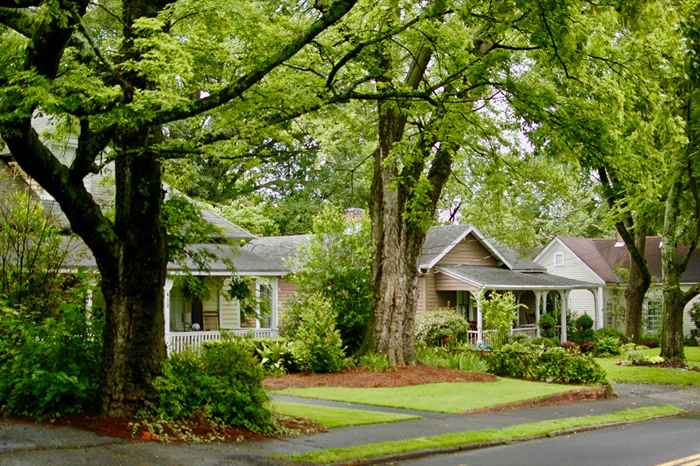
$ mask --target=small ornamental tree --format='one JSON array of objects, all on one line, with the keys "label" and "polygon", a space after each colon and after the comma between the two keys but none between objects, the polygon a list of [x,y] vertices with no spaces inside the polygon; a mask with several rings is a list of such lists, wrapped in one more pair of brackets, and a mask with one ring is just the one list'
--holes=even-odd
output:
[{"label": "small ornamental tree", "polygon": [[312,240],[298,252],[293,268],[297,270],[292,279],[298,286],[300,295],[320,295],[329,302],[337,320],[337,326],[348,352],[353,353],[359,349],[363,341],[371,312],[372,301],[371,264],[371,242],[369,233],[370,227],[366,218],[358,219],[347,218],[343,212],[328,205],[314,221]]},{"label": "small ornamental tree", "polygon": [[509,292],[501,293],[493,292],[486,296],[482,297],[482,302],[483,324],[485,330],[494,330],[496,334],[496,342],[506,342],[514,321],[518,318],[518,309],[524,305],[518,303],[513,293]]}]

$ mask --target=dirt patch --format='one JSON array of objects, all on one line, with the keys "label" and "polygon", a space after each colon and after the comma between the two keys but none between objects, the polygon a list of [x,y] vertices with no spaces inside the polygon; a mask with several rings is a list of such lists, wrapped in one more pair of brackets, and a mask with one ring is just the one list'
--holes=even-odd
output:
[{"label": "dirt patch", "polygon": [[279,390],[287,388],[332,387],[367,388],[392,387],[408,386],[441,382],[488,382],[495,381],[496,377],[490,374],[468,372],[452,369],[445,369],[419,365],[397,368],[383,372],[374,372],[364,368],[352,368],[338,373],[326,374],[289,374],[282,376],[265,378],[264,385],[266,389]]},{"label": "dirt patch", "polygon": [[609,388],[604,386],[594,386],[570,391],[566,392],[533,399],[517,402],[509,403],[492,407],[468,411],[462,414],[466,415],[505,411],[507,410],[546,406],[558,405],[588,400],[595,400],[609,398],[614,396]]}]

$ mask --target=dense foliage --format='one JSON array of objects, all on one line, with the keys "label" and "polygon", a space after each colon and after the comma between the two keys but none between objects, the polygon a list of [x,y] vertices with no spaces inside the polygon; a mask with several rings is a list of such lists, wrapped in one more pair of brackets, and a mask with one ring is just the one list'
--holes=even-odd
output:
[{"label": "dense foliage", "polygon": [[447,308],[439,308],[423,312],[418,314],[416,320],[416,338],[418,342],[428,346],[437,346],[466,341],[468,335],[469,325],[462,315],[453,309]]},{"label": "dense foliage", "polygon": [[429,346],[419,345],[417,349],[417,361],[421,364],[433,367],[455,369],[471,372],[486,372],[488,368],[487,364],[480,354],[468,345],[454,345],[449,347]]},{"label": "dense foliage", "polygon": [[482,300],[483,325],[485,330],[493,330],[495,333],[494,341],[501,342],[507,341],[514,323],[518,317],[518,310],[523,306],[518,303],[514,294],[510,292],[493,292],[486,295]]},{"label": "dense foliage", "polygon": [[262,386],[264,374],[263,369],[253,355],[254,349],[251,343],[245,339],[233,338],[218,342],[205,344],[200,352],[188,351],[174,354],[164,363],[162,374],[154,381],[159,399],[151,414],[167,419],[184,419],[199,414],[232,426],[240,426],[256,432],[270,432],[273,428],[272,418],[268,406],[268,397]]},{"label": "dense foliage", "polygon": [[352,353],[358,350],[362,344],[366,333],[372,305],[372,288],[370,276],[371,256],[371,243],[369,239],[369,224],[366,217],[352,218],[336,208],[327,205],[313,221],[313,234],[308,244],[302,246],[293,262],[295,272],[291,278],[298,287],[297,294],[303,297],[308,295],[319,294],[329,303],[337,319],[336,324],[348,352]]},{"label": "dense foliage", "polygon": [[555,347],[536,346],[531,344],[513,343],[504,346],[490,354],[488,358],[489,371],[496,375],[549,382],[579,384],[597,384],[606,382],[606,376],[604,371],[592,357],[582,354],[577,351],[569,351],[563,348]]},{"label": "dense foliage", "polygon": [[94,412],[98,405],[99,377],[101,370],[103,317],[97,313],[87,313],[83,308],[73,305],[61,305],[53,316],[38,321],[25,311],[0,305],[0,412],[13,415],[45,416],[52,417],[81,412]]},{"label": "dense foliage", "polygon": [[336,372],[344,368],[347,364],[345,350],[340,333],[335,326],[337,317],[329,301],[320,295],[308,295],[302,300],[298,300],[290,306],[285,314],[287,321],[285,328],[285,334],[292,342],[292,354],[296,365],[301,371],[318,372]]}]

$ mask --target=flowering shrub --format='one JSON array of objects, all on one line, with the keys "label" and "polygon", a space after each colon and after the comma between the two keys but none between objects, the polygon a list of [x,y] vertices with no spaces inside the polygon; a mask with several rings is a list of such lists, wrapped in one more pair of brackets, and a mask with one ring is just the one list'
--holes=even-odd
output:
[{"label": "flowering shrub", "polygon": [[431,311],[419,313],[416,320],[416,338],[418,342],[430,346],[440,346],[450,342],[457,342],[466,341],[469,328],[465,319],[453,309],[444,308],[440,308]]}]

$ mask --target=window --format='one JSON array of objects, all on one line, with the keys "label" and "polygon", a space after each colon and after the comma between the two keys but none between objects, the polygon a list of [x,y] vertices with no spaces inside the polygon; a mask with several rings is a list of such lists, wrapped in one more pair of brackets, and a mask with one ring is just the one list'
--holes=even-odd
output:
[{"label": "window", "polygon": [[554,257],[554,262],[555,266],[562,266],[564,262],[563,257],[563,253],[559,252],[557,252]]},{"label": "window", "polygon": [[643,323],[645,332],[651,334],[657,334],[660,329],[661,317],[662,304],[660,300],[656,299],[654,300],[647,300],[643,310]]},{"label": "window", "polygon": [[259,326],[262,328],[270,328],[272,325],[272,294],[273,292],[271,283],[259,281],[258,295],[259,317]]}]

